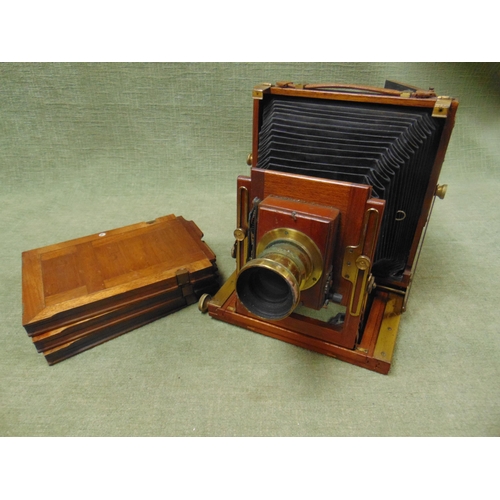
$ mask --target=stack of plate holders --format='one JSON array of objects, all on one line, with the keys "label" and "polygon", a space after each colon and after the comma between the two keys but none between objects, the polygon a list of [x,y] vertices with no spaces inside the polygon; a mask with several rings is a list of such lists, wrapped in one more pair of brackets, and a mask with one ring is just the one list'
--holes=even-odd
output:
[{"label": "stack of plate holders", "polygon": [[404,271],[425,197],[425,191],[439,143],[443,121],[432,120],[427,109],[376,105],[353,102],[303,99],[294,97],[270,96],[264,107],[259,137],[258,168],[312,176],[373,186],[372,196],[386,200],[385,214],[372,272],[377,277],[397,278]]},{"label": "stack of plate holders", "polygon": [[216,293],[218,286],[218,276],[214,253],[202,240],[203,235],[195,223],[170,214],[150,222],[144,222],[29,251],[23,253],[23,325],[38,351],[43,353],[49,364],[54,364],[196,302],[203,293]]}]

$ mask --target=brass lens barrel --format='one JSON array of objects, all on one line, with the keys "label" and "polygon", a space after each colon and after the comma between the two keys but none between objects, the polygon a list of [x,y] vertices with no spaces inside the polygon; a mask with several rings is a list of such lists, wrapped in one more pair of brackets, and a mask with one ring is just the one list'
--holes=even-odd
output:
[{"label": "brass lens barrel", "polygon": [[241,269],[236,282],[236,289],[240,302],[253,314],[264,319],[278,320],[289,316],[300,302],[300,291],[311,287],[318,281],[322,273],[323,264],[321,254],[315,243],[305,234],[292,229],[280,228],[265,234],[257,247],[257,258],[251,260]]}]

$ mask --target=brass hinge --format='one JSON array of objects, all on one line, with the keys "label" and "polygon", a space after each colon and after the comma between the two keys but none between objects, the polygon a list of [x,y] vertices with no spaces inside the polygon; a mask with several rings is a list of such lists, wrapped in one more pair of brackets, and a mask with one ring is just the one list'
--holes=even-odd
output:
[{"label": "brass hinge", "polygon": [[453,99],[447,96],[438,96],[433,109],[432,117],[439,117],[446,118]]},{"label": "brass hinge", "polygon": [[262,83],[255,86],[254,87],[252,91],[252,97],[255,99],[259,99],[259,100],[263,99],[263,95],[265,91],[269,89],[272,85],[271,83]]}]

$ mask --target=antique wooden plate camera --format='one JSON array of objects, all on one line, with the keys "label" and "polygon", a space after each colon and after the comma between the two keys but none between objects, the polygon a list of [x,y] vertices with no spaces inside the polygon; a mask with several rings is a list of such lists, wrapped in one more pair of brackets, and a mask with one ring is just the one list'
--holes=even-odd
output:
[{"label": "antique wooden plate camera", "polygon": [[427,91],[388,81],[385,88],[334,85],[330,84],[306,85],[280,82],[276,85],[264,84],[254,87],[253,146],[249,158],[250,176],[239,176],[237,183],[237,225],[234,250],[236,270],[215,296],[201,298],[200,307],[215,318],[382,373],[389,371],[401,314],[405,309],[422,242],[435,197],[443,197],[446,187],[437,184],[453,125],[458,103],[454,98],[436,96],[433,90]]}]

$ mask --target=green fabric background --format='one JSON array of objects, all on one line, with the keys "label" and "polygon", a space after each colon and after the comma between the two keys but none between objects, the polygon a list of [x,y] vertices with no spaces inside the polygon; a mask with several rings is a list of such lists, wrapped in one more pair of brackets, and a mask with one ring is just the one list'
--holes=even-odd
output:
[{"label": "green fabric background", "polygon": [[[0,274],[0,436],[498,436],[500,432],[499,248],[500,64],[286,63],[93,64],[9,64],[0,64]],[[440,181],[450,185],[445,201],[437,200],[407,310],[403,315],[392,370],[384,376],[210,319],[193,306],[52,367],[36,352],[21,324],[21,251],[174,213],[196,221],[217,256],[222,276],[227,277],[235,266],[229,254],[235,221],[235,176],[249,172],[244,160],[251,149],[252,85],[264,81],[288,80],[298,82],[334,81],[382,86],[386,78],[401,80],[461,99],[456,124]]]}]

